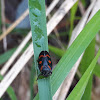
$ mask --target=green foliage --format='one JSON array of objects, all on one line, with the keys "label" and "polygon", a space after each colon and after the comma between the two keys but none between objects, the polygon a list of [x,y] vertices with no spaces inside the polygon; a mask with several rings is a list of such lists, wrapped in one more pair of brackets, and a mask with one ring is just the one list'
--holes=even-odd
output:
[{"label": "green foliage", "polygon": [[[82,95],[83,95],[87,84],[90,77],[91,77],[93,70],[100,55],[100,50],[99,50],[96,56],[93,60],[88,68],[85,72],[80,80],[77,84],[74,89],[71,93],[67,99],[68,100],[74,100],[72,99],[77,100],[81,100]],[[85,99],[83,100],[87,100],[89,99]]]},{"label": "green foliage", "polygon": [[[79,68],[81,75],[83,75],[90,64],[94,57],[95,53],[95,40],[94,38],[86,50],[83,57],[80,65]],[[92,84],[93,75],[92,74],[88,82],[88,83],[84,92],[84,94],[81,100],[91,100],[91,96]]]},{"label": "green foliage", "polygon": [[14,91],[12,87],[8,87],[7,92],[9,96],[11,99],[12,100],[17,100],[17,98]]},{"label": "green foliage", "polygon": [[[57,65],[53,71],[53,73],[51,77],[51,81],[52,93],[52,97],[54,94],[57,90],[68,74],[72,68],[73,66],[76,62],[80,56],[88,46],[95,36],[96,34],[100,29],[100,24],[99,26],[100,22],[100,9],[95,15],[88,23],[81,32],[72,44],[68,49],[64,55],[60,60]],[[37,97],[36,97],[37,99],[39,98]],[[71,100],[73,100],[72,98]]]},{"label": "green foliage", "polygon": [[64,55],[65,51],[56,47],[49,45],[49,47],[50,51],[51,51],[58,56],[61,57]]},{"label": "green foliage", "polygon": [[[38,58],[40,52],[45,50],[48,51],[48,43],[47,34],[46,25],[46,21],[45,6],[45,0],[29,0],[29,13],[31,26],[32,34],[33,43],[34,51],[34,58],[35,66],[37,74],[38,76],[40,73],[40,71],[39,71],[37,62]],[[40,79],[38,79],[38,83],[39,97],[40,100],[52,100],[51,92],[50,77],[46,78]]]},{"label": "green foliage", "polygon": [[99,14],[100,16],[100,9],[96,14],[88,23],[81,32],[72,44],[68,49],[64,56],[63,56],[53,71],[53,73],[51,79],[51,85],[53,89],[52,90],[52,94],[54,94],[60,85],[68,74],[75,63],[83,52],[88,46],[91,41],[92,41],[96,34],[100,29],[99,22],[100,24],[100,19]]},{"label": "green foliage", "polygon": [[84,7],[88,6],[87,5],[87,1],[88,2],[90,1],[82,0],[81,1]]},{"label": "green foliage", "polygon": [[16,49],[17,48],[15,48],[8,50],[8,51],[1,55],[0,56],[0,64],[3,64],[4,63],[9,59]]},{"label": "green foliage", "polygon": [[96,64],[96,68],[95,66],[93,73],[97,76],[100,77],[100,65],[98,64]]},{"label": "green foliage", "polygon": [[4,77],[0,75],[0,82],[3,78]]},{"label": "green foliage", "polygon": [[[9,96],[11,99],[12,100],[17,100],[17,98],[13,89],[10,85],[7,90],[7,92]],[[4,79],[3,78],[0,74],[0,80]]]},{"label": "green foliage", "polygon": [[[92,40],[92,41],[85,51],[85,53],[84,54],[81,62],[79,68],[80,73],[83,75],[87,68],[90,64],[94,57],[95,53],[95,39]],[[91,56],[90,57],[90,55],[91,55]]]}]

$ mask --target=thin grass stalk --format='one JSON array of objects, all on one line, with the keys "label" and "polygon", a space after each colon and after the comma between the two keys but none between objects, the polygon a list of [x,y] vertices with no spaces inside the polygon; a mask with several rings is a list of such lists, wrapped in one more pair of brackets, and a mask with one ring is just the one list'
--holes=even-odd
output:
[{"label": "thin grass stalk", "polygon": [[25,17],[29,14],[29,10],[27,9],[16,21],[12,24],[11,25],[7,30],[0,35],[0,41],[13,30]]},{"label": "thin grass stalk", "polygon": [[[46,51],[44,50],[48,51],[48,43],[47,34],[46,25],[46,21],[45,6],[45,0],[41,1],[42,0],[29,0],[29,12],[30,20],[31,24],[32,36],[34,51],[34,59],[36,71],[37,73],[37,77],[40,73],[40,72],[38,68],[38,64],[37,62],[39,54],[42,51]],[[39,97],[40,100],[52,100],[51,92],[50,77],[46,77],[48,78],[38,79],[38,83]]]},{"label": "thin grass stalk", "polygon": [[[1,7],[2,11],[1,9],[2,22],[2,31],[5,32],[6,31],[5,18],[5,0],[1,0]],[[7,40],[6,36],[3,40],[3,45],[4,51],[7,51]]]}]

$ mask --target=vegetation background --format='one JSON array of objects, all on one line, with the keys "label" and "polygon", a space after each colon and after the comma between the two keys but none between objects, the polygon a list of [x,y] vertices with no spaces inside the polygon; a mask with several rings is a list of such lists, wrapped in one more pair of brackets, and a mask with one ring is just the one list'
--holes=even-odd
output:
[{"label": "vegetation background", "polygon": [[[53,73],[51,77],[51,83],[50,83],[52,91],[53,100],[66,100],[64,99],[73,100],[100,100],[100,59],[98,59],[100,53],[99,49],[100,43],[100,5],[100,0],[46,0],[45,2],[47,26],[48,44],[43,44],[49,47],[49,53],[50,53],[53,65]],[[36,52],[33,52],[33,46],[31,36],[31,27],[29,19],[28,0],[0,0],[0,81],[1,79],[0,88],[0,100],[33,100],[33,98],[38,99],[38,88],[37,77],[36,73],[33,59],[33,55],[36,55]],[[44,26],[46,22],[42,22]],[[32,0],[29,1],[32,2]]]}]

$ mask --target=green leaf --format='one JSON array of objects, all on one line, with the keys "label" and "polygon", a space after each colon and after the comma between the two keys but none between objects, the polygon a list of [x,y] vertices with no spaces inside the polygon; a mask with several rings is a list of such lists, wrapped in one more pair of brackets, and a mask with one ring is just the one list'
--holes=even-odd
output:
[{"label": "green leaf", "polygon": [[11,99],[12,100],[17,100],[15,93],[12,87],[9,86],[7,90],[7,92],[9,96]]},{"label": "green leaf", "polygon": [[56,47],[49,45],[49,47],[50,51],[51,51],[57,55],[57,56],[62,57],[64,55],[65,51]]},{"label": "green leaf", "polygon": [[96,68],[95,66],[93,73],[97,76],[100,77],[100,65],[98,64],[96,64]]},{"label": "green leaf", "polygon": [[0,56],[0,64],[3,64],[4,63],[9,59],[16,49],[17,48],[15,48],[8,50],[8,51],[1,55]]},{"label": "green leaf", "polygon": [[[90,64],[93,59],[95,55],[95,39],[93,39],[90,44],[85,51],[85,53],[84,54],[81,62],[79,68],[80,73],[83,75],[86,70]],[[91,55],[91,56],[90,57],[90,55]]]},{"label": "green leaf", "polygon": [[[44,50],[48,51],[48,43],[47,34],[46,25],[46,21],[45,6],[45,0],[29,0],[29,14],[31,26],[32,33],[32,37],[34,50],[34,58],[35,66],[37,74],[38,75],[40,75],[40,72],[38,68],[38,64],[37,62],[39,54],[42,51],[46,51]],[[51,92],[50,77],[46,77],[48,78],[38,79],[38,83],[39,97],[40,100],[52,100]]]},{"label": "green leaf", "polygon": [[[83,75],[86,70],[90,64],[94,57],[95,53],[95,40],[94,38],[88,47],[85,51],[84,55],[82,59],[81,63],[79,67],[80,73]],[[92,74],[89,80],[85,90],[83,96],[81,100],[91,100],[91,96],[92,84],[93,75]]]},{"label": "green leaf", "polygon": [[[12,87],[10,85],[7,90],[7,92],[9,96],[11,99],[12,100],[17,100],[15,93]],[[0,80],[3,80],[3,76],[0,75]]]},{"label": "green leaf", "polygon": [[3,78],[4,77],[0,75],[0,82]]},{"label": "green leaf", "polygon": [[85,8],[87,5],[87,1],[85,0],[81,0],[82,3]]},{"label": "green leaf", "polygon": [[[99,50],[96,56],[91,63],[87,70],[86,70],[84,74],[80,80],[77,84],[74,89],[68,97],[67,100],[81,100],[81,98],[84,92],[89,79],[92,74],[92,72],[100,55],[100,50]],[[86,100],[88,100],[87,98]]]},{"label": "green leaf", "polygon": [[[72,44],[68,49],[64,55],[58,63],[54,70],[53,71],[51,78],[52,95],[52,97],[57,90],[68,74],[72,68],[73,66],[76,62],[80,56],[88,46],[95,36],[96,34],[100,29],[100,9],[95,15],[88,23],[81,32]],[[36,98],[38,98],[37,96]]]}]

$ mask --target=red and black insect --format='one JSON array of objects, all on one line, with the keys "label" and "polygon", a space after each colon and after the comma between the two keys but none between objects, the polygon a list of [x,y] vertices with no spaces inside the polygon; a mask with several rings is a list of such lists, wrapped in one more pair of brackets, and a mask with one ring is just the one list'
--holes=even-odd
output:
[{"label": "red and black insect", "polygon": [[41,73],[44,77],[47,77],[51,75],[52,73],[52,63],[51,58],[48,52],[46,51],[41,51],[41,53],[39,55],[38,62],[38,66]]}]

